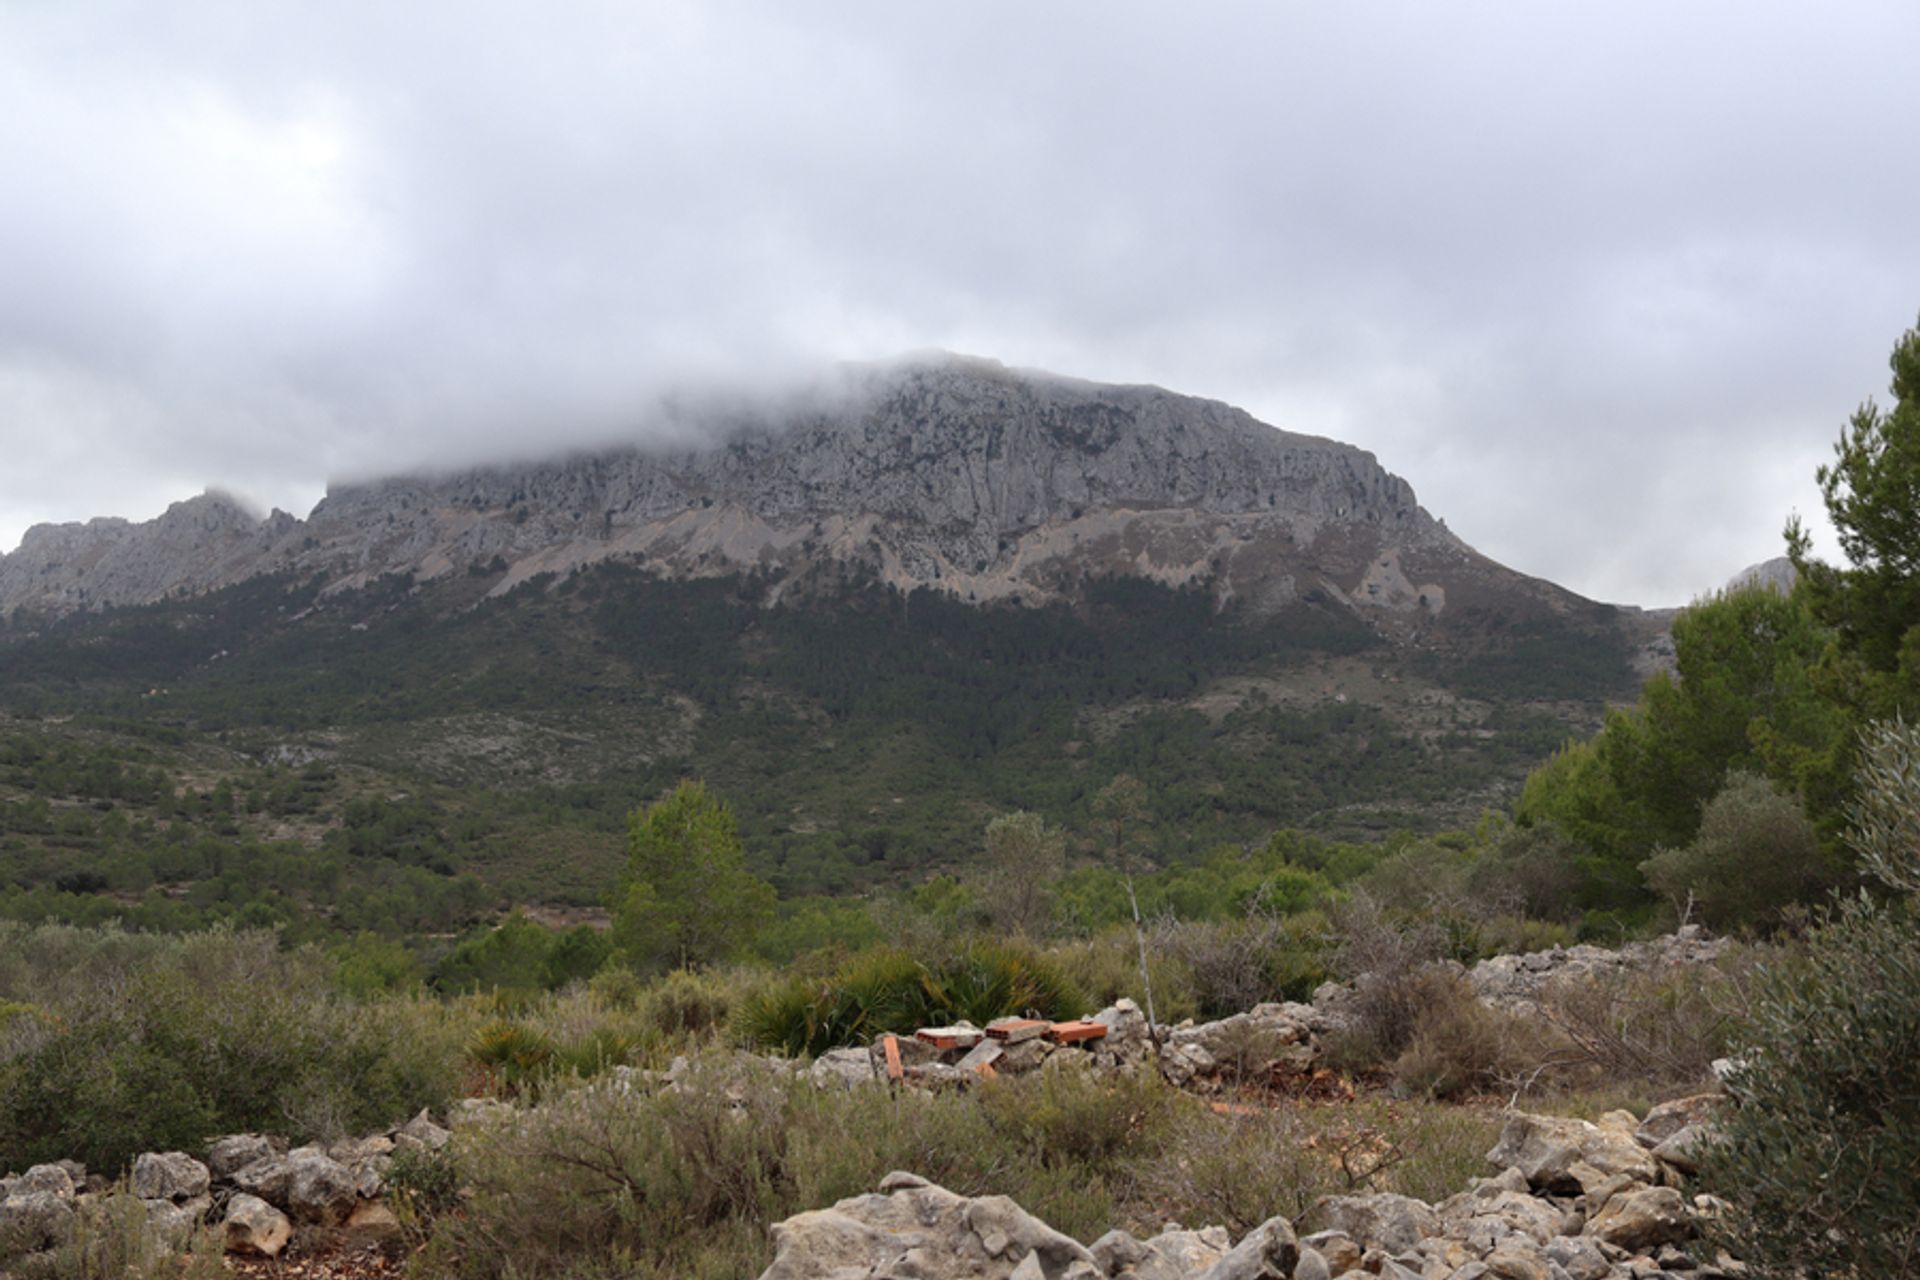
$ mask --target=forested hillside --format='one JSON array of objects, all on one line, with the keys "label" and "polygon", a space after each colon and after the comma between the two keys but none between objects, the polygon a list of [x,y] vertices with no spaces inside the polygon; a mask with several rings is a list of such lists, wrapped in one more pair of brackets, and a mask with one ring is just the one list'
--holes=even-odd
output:
[{"label": "forested hillside", "polygon": [[905,887],[973,863],[988,819],[1021,808],[1084,834],[1092,795],[1122,772],[1144,778],[1154,861],[1177,864],[1295,827],[1341,838],[1438,829],[1510,800],[1528,769],[1632,686],[1623,639],[1590,623],[1491,638],[1463,652],[1396,647],[1326,600],[1260,616],[1219,608],[1210,593],[1124,578],[1092,581],[1077,605],[975,607],[931,590],[907,594],[852,575],[769,604],[776,583],[762,576],[669,581],[611,563],[490,598],[485,574],[417,586],[400,577],[324,597],[312,586],[264,578],[201,597],[48,621],[17,617],[0,635],[0,806],[9,912],[182,925],[234,915],[252,921],[318,919],[344,930],[453,931],[508,903],[600,905],[623,859],[625,815],[688,776],[702,777],[739,811],[750,864],[789,898]]}]

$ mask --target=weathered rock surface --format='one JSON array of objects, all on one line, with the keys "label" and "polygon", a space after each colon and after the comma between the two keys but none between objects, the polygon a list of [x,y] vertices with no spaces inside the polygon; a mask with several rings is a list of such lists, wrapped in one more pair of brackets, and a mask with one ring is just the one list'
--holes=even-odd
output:
[{"label": "weathered rock surface", "polygon": [[1480,961],[1467,974],[1473,990],[1482,1001],[1498,1008],[1524,1013],[1534,1011],[1541,996],[1555,984],[1641,972],[1709,964],[1723,955],[1731,944],[1727,939],[1708,938],[1698,926],[1685,926],[1672,934],[1611,949],[1585,944],[1530,953],[1502,955]]},{"label": "weathered rock surface", "polygon": [[1005,1196],[967,1199],[911,1175],[891,1175],[885,1192],[843,1200],[830,1208],[797,1215],[774,1227],[775,1258],[762,1280],[800,1280],[804,1277],[831,1277],[836,1280],[883,1275],[912,1275],[934,1280],[944,1277],[979,1277],[983,1280],[1005,1280],[1030,1261],[1049,1280],[1057,1280],[1077,1265],[1081,1276],[1099,1276],[1090,1251],[1026,1213]]},{"label": "weathered rock surface", "polygon": [[[393,1133],[391,1149],[414,1149],[430,1151],[437,1151],[445,1147],[451,1138],[451,1131],[435,1123],[427,1110],[423,1110]],[[385,1152],[367,1152],[374,1156]]]},{"label": "weathered rock surface", "polygon": [[1588,1233],[1607,1243],[1629,1250],[1642,1251],[1669,1244],[1681,1244],[1694,1233],[1686,1203],[1677,1190],[1667,1187],[1640,1187],[1617,1193],[1610,1197],[1588,1223]]},{"label": "weathered rock surface", "polygon": [[1372,1195],[1331,1197],[1321,1202],[1315,1212],[1315,1219],[1326,1228],[1344,1234],[1363,1248],[1378,1248],[1395,1255],[1410,1250],[1421,1240],[1440,1233],[1441,1221],[1433,1208],[1424,1202],[1407,1196],[1382,1193]]},{"label": "weathered rock surface", "polygon": [[1652,1108],[1635,1131],[1635,1138],[1641,1145],[1653,1149],[1687,1129],[1700,1129],[1710,1124],[1726,1105],[1726,1095],[1714,1093],[1697,1095],[1661,1103]]},{"label": "weathered rock surface", "polygon": [[75,1212],[76,1191],[72,1175],[58,1163],[32,1166],[23,1174],[9,1180],[6,1195],[0,1202],[0,1234],[24,1247],[35,1248],[51,1245],[65,1238],[72,1226]]},{"label": "weathered rock surface", "polygon": [[230,1198],[222,1227],[228,1251],[266,1257],[277,1257],[292,1238],[292,1224],[286,1215],[267,1202],[251,1194],[239,1193]]},{"label": "weathered rock surface", "polygon": [[238,1134],[216,1139],[208,1149],[207,1166],[211,1179],[223,1181],[230,1179],[239,1170],[276,1154],[276,1144],[267,1137],[256,1134]]},{"label": "weathered rock surface", "polygon": [[213,1206],[213,1201],[210,1195],[203,1194],[180,1201],[158,1198],[141,1200],[148,1214],[148,1227],[158,1238],[174,1248],[184,1247],[190,1240],[195,1230],[202,1226]]},{"label": "weathered rock surface", "polygon": [[1497,1168],[1516,1167],[1534,1190],[1558,1192],[1589,1191],[1615,1174],[1650,1183],[1658,1178],[1658,1169],[1653,1157],[1626,1132],[1577,1119],[1516,1113],[1509,1116],[1498,1141],[1486,1158]]},{"label": "weathered rock surface", "polygon": [[207,1195],[211,1179],[208,1166],[184,1152],[144,1153],[135,1160],[131,1175],[131,1191],[140,1199],[181,1203]]}]

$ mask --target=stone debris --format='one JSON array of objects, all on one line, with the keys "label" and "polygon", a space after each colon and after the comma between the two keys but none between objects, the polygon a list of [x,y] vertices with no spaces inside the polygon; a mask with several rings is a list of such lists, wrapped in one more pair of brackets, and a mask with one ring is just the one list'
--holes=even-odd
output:
[{"label": "stone debris", "polygon": [[1708,938],[1698,925],[1688,925],[1669,935],[1625,945],[1616,950],[1585,944],[1532,953],[1503,955],[1483,960],[1466,973],[1476,995],[1488,1005],[1523,1014],[1537,1011],[1539,998],[1557,983],[1618,976],[1626,973],[1651,971],[1714,963],[1733,945],[1729,940]]},{"label": "stone debris", "polygon": [[[1302,1089],[1322,1067],[1326,1042],[1349,1024],[1355,992],[1350,985],[1328,982],[1315,991],[1312,1003],[1272,1002],[1217,1020],[1153,1027],[1135,1002],[1125,998],[1083,1020],[1060,1022],[1020,1016],[997,1019],[980,1029],[967,1022],[885,1034],[867,1045],[831,1049],[814,1059],[808,1074],[824,1088],[887,1084],[930,1089],[972,1085],[1004,1075],[1032,1072],[1051,1061],[1091,1064],[1095,1069],[1130,1071],[1149,1065],[1178,1087],[1204,1093],[1259,1080]],[[1610,950],[1587,945],[1488,959],[1466,973],[1477,996],[1487,1005],[1511,1012],[1537,1011],[1537,1001],[1554,983],[1608,977],[1635,971],[1711,963],[1730,945],[1689,926],[1672,935]],[[1712,1107],[1713,1103],[1691,1098],[1655,1110],[1638,1145],[1651,1148],[1702,1116],[1684,1108]],[[1604,1175],[1619,1171],[1608,1147],[1600,1163],[1584,1162]]]},{"label": "stone debris", "polygon": [[1084,1249],[1001,1196],[967,1199],[906,1171],[887,1175],[876,1192],[790,1218],[773,1227],[775,1258],[760,1280],[855,1280],[911,1276],[919,1280],[1593,1280],[1725,1280],[1743,1273],[1739,1264],[1699,1246],[1697,1223],[1716,1208],[1704,1196],[1693,1204],[1671,1184],[1681,1173],[1635,1139],[1644,1130],[1666,1142],[1700,1121],[1672,1130],[1672,1115],[1699,1116],[1712,1107],[1696,1098],[1636,1117],[1619,1111],[1598,1124],[1514,1112],[1487,1160],[1500,1172],[1437,1204],[1387,1192],[1323,1198],[1308,1214],[1314,1232],[1301,1237],[1284,1217],[1271,1218],[1236,1243],[1218,1226],[1195,1231],[1172,1224],[1147,1240],[1116,1228]]},{"label": "stone debris", "polygon": [[[186,1248],[199,1230],[212,1227],[228,1252],[243,1258],[279,1259],[301,1225],[324,1229],[325,1237],[350,1250],[359,1242],[380,1246],[398,1236],[401,1224],[385,1200],[385,1175],[396,1151],[438,1151],[449,1141],[451,1134],[424,1111],[396,1129],[347,1140],[289,1150],[283,1140],[258,1134],[229,1134],[207,1144],[204,1161],[188,1151],[153,1152],[138,1154],[127,1173],[126,1193],[145,1208],[147,1230],[171,1248]],[[24,1173],[0,1178],[0,1232],[13,1248],[46,1249],[69,1239],[79,1217],[115,1193],[108,1179],[93,1177],[76,1161],[59,1161],[34,1166]],[[472,1109],[476,1115],[493,1115],[512,1108],[489,1106]]]}]

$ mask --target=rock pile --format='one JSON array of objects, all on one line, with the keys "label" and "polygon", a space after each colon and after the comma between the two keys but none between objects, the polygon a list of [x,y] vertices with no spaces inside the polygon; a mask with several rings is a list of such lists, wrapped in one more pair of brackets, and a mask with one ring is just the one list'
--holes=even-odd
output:
[{"label": "rock pile", "polygon": [[1018,1026],[1008,1032],[1000,1023],[981,1029],[964,1022],[947,1027],[923,1029],[913,1036],[882,1035],[867,1046],[827,1050],[805,1070],[822,1087],[852,1087],[892,1081],[927,1089],[962,1086],[1006,1074],[1024,1074],[1041,1068],[1104,1071],[1132,1071],[1157,1056],[1160,1070],[1176,1085],[1204,1090],[1217,1083],[1283,1071],[1311,1071],[1321,1055],[1321,1037],[1336,1028],[1337,1016],[1300,1003],[1268,1003],[1221,1020],[1158,1028],[1158,1046],[1137,1003],[1124,998],[1081,1023],[1057,1024],[1025,1019],[1002,1020]]},{"label": "rock pile", "polygon": [[[1304,1075],[1319,1067],[1326,1041],[1350,1023],[1356,992],[1351,985],[1329,982],[1315,991],[1312,1003],[1266,1003],[1219,1020],[1152,1028],[1135,1002],[1124,998],[1076,1027],[1098,1027],[1098,1034],[1064,1040],[1047,1034],[1048,1023],[1014,1019],[1024,1030],[1008,1035],[969,1024],[924,1029],[914,1035],[883,1035],[870,1044],[830,1050],[813,1061],[808,1073],[822,1087],[851,1087],[893,1080],[922,1089],[963,1086],[994,1075],[1027,1073],[1047,1064],[1066,1069],[1130,1070],[1157,1055],[1157,1066],[1171,1083],[1204,1092],[1222,1083]],[[1538,1012],[1538,1001],[1556,984],[1711,964],[1731,945],[1689,925],[1674,934],[1612,950],[1588,945],[1491,958],[1464,972],[1481,1002],[1505,1012],[1524,1015]],[[890,1039],[900,1063],[896,1074],[887,1057]]]},{"label": "rock pile", "polygon": [[1708,938],[1698,926],[1688,925],[1667,936],[1627,944],[1615,950],[1585,944],[1531,953],[1501,955],[1478,962],[1467,975],[1476,996],[1490,1006],[1521,1014],[1534,1012],[1542,995],[1557,983],[1612,977],[1634,972],[1650,972],[1710,964],[1719,959],[1732,944],[1728,940]]},{"label": "rock pile", "polygon": [[[211,1142],[203,1160],[185,1152],[143,1153],[133,1163],[126,1191],[146,1207],[148,1229],[169,1245],[182,1245],[202,1226],[217,1226],[228,1251],[271,1258],[280,1255],[298,1226],[336,1227],[379,1238],[397,1232],[399,1223],[385,1202],[385,1178],[395,1152],[407,1149],[434,1151],[444,1147],[451,1135],[423,1112],[398,1128],[356,1139],[291,1149],[281,1140],[257,1134],[230,1135]],[[0,1178],[0,1234],[28,1249],[51,1247],[73,1231],[77,1217],[113,1191],[110,1181],[72,1160],[34,1166],[22,1174]]]},{"label": "rock pile", "polygon": [[1512,1114],[1487,1160],[1501,1172],[1438,1204],[1386,1193],[1327,1198],[1312,1210],[1312,1232],[1301,1237],[1283,1217],[1273,1217],[1235,1244],[1221,1227],[1192,1231],[1173,1225],[1144,1241],[1118,1229],[1083,1247],[1001,1196],[965,1198],[909,1173],[891,1173],[874,1193],[787,1219],[772,1229],[777,1256],[760,1280],[961,1280],[1457,1280],[1716,1280],[1739,1273],[1739,1264],[1721,1256],[1706,1257],[1697,1239],[1697,1222],[1716,1210],[1709,1197],[1687,1198],[1679,1187],[1686,1168],[1657,1154],[1675,1136],[1706,1123],[1720,1099],[1705,1095],[1657,1107],[1643,1120],[1621,1111],[1596,1123],[1520,1113]]}]

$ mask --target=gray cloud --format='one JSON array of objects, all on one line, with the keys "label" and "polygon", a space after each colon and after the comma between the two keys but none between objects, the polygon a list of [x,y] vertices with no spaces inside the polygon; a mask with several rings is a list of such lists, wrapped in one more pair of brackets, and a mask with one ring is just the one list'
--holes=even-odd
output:
[{"label": "gray cloud", "polygon": [[819,363],[940,345],[1089,377],[1151,382],[1241,403],[1266,420],[1370,447],[1463,536],[1504,562],[1604,598],[1671,604],[1776,551],[1784,515],[1818,508],[1810,474],[1854,403],[1885,390],[1884,354],[1920,308],[1919,182],[1894,139],[1920,97],[1897,52],[1917,45],[1920,15],[1909,3],[1287,6],[1050,5],[480,4],[102,3],[0,9],[0,440],[0,548],[36,520],[153,512],[210,484],[302,511],[330,478],[528,453],[646,432],[661,390],[688,382],[773,381]]}]

